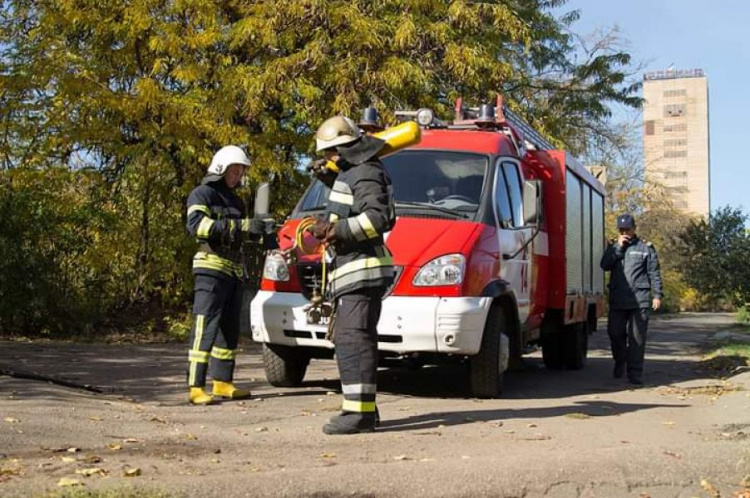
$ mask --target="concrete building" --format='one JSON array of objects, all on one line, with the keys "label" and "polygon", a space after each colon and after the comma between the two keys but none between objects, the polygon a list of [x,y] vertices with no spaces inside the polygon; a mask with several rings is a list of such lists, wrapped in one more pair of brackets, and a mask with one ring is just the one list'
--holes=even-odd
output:
[{"label": "concrete building", "polygon": [[644,101],[643,114],[644,125],[643,136],[646,180],[663,185],[677,209],[687,213],[708,216],[710,209],[710,173],[708,87],[707,78],[702,70],[669,70],[644,73],[643,92]]}]

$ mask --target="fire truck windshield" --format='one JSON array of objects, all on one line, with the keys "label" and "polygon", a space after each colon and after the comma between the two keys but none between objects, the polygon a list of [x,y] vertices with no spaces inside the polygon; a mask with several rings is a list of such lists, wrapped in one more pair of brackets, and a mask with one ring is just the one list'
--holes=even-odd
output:
[{"label": "fire truck windshield", "polygon": [[[394,189],[394,197],[398,211],[411,210],[431,210],[438,216],[453,216],[464,218],[478,210],[489,161],[487,156],[479,154],[451,151],[425,150],[405,150],[382,159],[384,165],[390,174]],[[307,191],[297,209],[297,213],[324,210],[330,189],[317,180]]]}]

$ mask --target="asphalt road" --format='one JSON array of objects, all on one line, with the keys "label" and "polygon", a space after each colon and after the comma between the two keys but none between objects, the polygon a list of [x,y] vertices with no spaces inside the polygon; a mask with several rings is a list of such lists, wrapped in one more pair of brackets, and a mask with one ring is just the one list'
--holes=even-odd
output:
[{"label": "asphalt road", "polygon": [[203,407],[187,406],[184,379],[186,348],[180,344],[126,345],[0,342],[0,364],[95,386],[105,391],[100,393],[0,375],[0,496],[33,496],[60,489],[60,479],[75,479],[88,489],[132,487],[167,490],[187,496],[382,496],[635,497],[750,496],[750,371],[720,381],[700,369],[700,356],[708,338],[732,324],[729,314],[666,317],[652,322],[647,355],[646,387],[635,389],[612,377],[606,332],[600,331],[592,338],[589,362],[583,371],[547,371],[538,353],[527,357],[525,370],[507,374],[504,400],[476,400],[464,394],[468,375],[462,366],[382,369],[379,375],[381,428],[374,434],[332,437],[322,434],[320,427],[341,405],[334,362],[313,361],[304,386],[293,389],[273,388],[265,382],[257,346],[247,343],[238,365],[237,382],[254,390],[253,400]]}]

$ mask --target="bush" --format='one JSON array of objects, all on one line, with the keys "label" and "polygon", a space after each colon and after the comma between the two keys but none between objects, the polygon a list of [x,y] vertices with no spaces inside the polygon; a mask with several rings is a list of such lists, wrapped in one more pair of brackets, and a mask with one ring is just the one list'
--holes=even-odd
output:
[{"label": "bush", "polygon": [[737,316],[737,322],[744,325],[750,325],[750,304],[746,304],[738,309]]}]

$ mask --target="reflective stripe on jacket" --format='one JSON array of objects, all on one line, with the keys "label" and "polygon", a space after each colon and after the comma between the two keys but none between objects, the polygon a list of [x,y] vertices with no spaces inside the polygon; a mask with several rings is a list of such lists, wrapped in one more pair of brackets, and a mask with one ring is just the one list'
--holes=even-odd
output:
[{"label": "reflective stripe on jacket", "polygon": [[245,209],[242,200],[221,180],[202,184],[194,189],[188,197],[187,206],[187,228],[189,233],[199,241],[200,247],[193,260],[193,274],[221,275],[242,278],[245,272],[242,249],[243,235],[241,224]]},{"label": "reflective stripe on jacket", "polygon": [[345,161],[340,161],[341,171],[333,183],[327,206],[329,220],[337,221],[333,248],[334,268],[329,275],[328,291],[333,298],[361,289],[387,286],[392,283],[395,275],[392,256],[384,244],[383,234],[391,229],[396,221],[391,181],[389,175],[375,155],[382,146],[382,142],[369,136],[364,138],[352,146],[337,148]]}]

